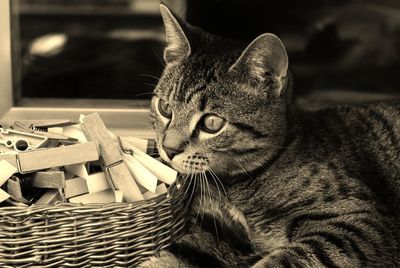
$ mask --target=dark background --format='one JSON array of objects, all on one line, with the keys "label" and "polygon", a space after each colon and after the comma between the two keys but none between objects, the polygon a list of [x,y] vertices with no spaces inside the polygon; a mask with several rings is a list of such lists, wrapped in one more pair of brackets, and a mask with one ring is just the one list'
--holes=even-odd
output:
[{"label": "dark background", "polygon": [[[275,0],[255,0],[251,1],[237,0],[190,0],[186,1],[170,0],[165,2],[170,5],[190,23],[212,33],[249,42],[258,35],[265,32],[272,32],[281,37],[289,53],[290,67],[294,75],[295,94],[298,99],[311,105],[315,102],[350,102],[363,100],[392,98],[399,94],[400,82],[398,76],[400,72],[400,0],[322,0],[318,1],[304,0],[281,1]],[[59,10],[48,12],[44,9],[34,12],[33,6],[40,0],[24,0],[25,10],[20,17],[22,68],[22,97],[129,99],[148,98],[157,80],[146,75],[159,76],[163,67],[160,59],[162,54],[164,35],[160,15],[156,9],[151,12],[127,12],[127,8],[134,0],[85,1],[85,7],[78,13],[79,1],[40,1],[43,8],[50,2],[58,2]],[[64,32],[69,38],[62,52],[50,57],[29,54],[29,47],[35,39],[45,34]],[[129,31],[153,32],[152,38],[129,38]],[[117,38],[110,38],[112,31],[126,31]],[[68,5],[74,5],[73,9],[67,9]]]}]

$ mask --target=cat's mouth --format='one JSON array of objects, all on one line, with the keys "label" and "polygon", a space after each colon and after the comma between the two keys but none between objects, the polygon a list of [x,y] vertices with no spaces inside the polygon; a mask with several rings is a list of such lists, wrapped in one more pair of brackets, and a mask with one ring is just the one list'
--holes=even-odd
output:
[{"label": "cat's mouth", "polygon": [[167,157],[163,157],[171,166],[173,168],[182,174],[190,174],[203,173],[209,170],[209,159],[208,157],[198,153],[193,153],[195,154],[187,155],[183,154],[181,155],[177,155],[171,160]]}]

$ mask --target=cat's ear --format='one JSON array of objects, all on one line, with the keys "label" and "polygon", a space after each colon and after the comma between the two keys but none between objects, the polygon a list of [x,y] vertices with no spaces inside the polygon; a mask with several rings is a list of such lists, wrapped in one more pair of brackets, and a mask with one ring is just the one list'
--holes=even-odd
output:
[{"label": "cat's ear", "polygon": [[244,73],[249,76],[249,79],[258,83],[265,83],[270,84],[272,81],[272,86],[278,97],[281,93],[284,86],[284,81],[287,75],[288,69],[288,57],[284,46],[280,39],[275,34],[267,33],[259,36],[250,43],[235,63],[230,67],[230,71],[239,71]]},{"label": "cat's ear", "polygon": [[164,59],[166,63],[172,63],[186,58],[190,55],[191,49],[189,42],[184,32],[182,27],[183,23],[179,18],[174,16],[174,15],[165,5],[161,4],[160,7],[161,14],[164,22],[166,33],[167,46],[164,51]]}]

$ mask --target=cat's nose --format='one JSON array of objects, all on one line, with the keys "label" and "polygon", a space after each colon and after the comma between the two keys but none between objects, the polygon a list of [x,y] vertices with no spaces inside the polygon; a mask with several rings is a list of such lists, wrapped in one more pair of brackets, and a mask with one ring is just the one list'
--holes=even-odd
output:
[{"label": "cat's nose", "polygon": [[171,160],[172,160],[174,156],[184,151],[182,150],[184,149],[178,149],[167,147],[164,145],[163,144],[163,149],[169,158]]}]

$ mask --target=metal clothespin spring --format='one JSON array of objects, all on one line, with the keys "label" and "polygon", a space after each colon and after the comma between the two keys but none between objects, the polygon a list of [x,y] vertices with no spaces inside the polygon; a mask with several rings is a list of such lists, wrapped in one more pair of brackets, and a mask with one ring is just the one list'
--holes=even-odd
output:
[{"label": "metal clothespin spring", "polygon": [[16,161],[18,173],[23,174],[27,174],[28,172],[23,171],[21,166],[21,162],[20,159],[19,154],[15,154],[16,158]]},{"label": "metal clothespin spring", "polygon": [[121,137],[116,138],[118,139],[118,142],[121,149],[123,153],[133,156],[134,155],[134,151],[132,149],[128,148],[124,148],[122,144]]},{"label": "metal clothespin spring", "polygon": [[105,167],[105,171],[109,179],[110,186],[114,189],[117,189],[114,183],[113,177],[110,171],[111,168],[123,163],[123,160],[119,160],[119,161],[113,163]]}]

